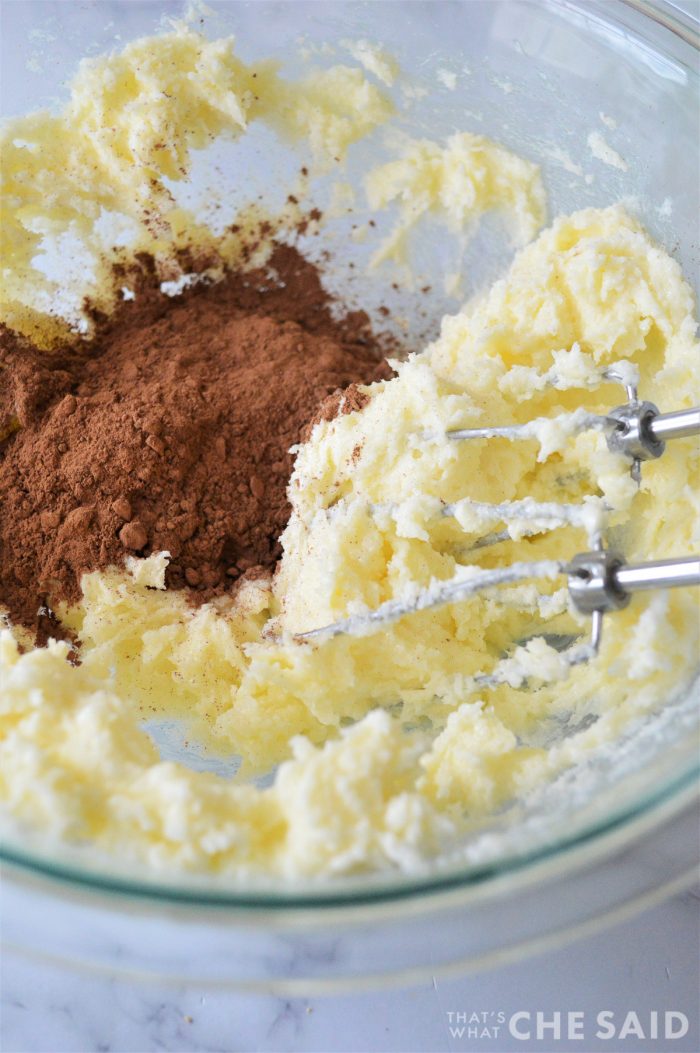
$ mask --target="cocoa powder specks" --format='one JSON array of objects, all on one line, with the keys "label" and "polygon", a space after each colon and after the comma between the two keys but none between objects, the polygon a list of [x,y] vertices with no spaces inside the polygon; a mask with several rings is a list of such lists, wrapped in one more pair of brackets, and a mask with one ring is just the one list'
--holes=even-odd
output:
[{"label": "cocoa powder specks", "polygon": [[337,394],[319,410],[319,406],[338,389],[391,375],[364,314],[355,312],[335,321],[316,269],[290,247],[277,247],[266,270],[232,275],[216,285],[197,285],[173,300],[162,294],[145,258],[140,273],[129,276],[138,294],[103,323],[94,341],[48,354],[4,332],[0,358],[0,601],[13,620],[37,631],[39,607],[79,599],[81,573],[124,562],[125,555],[170,550],[167,586],[189,588],[201,600],[230,589],[242,574],[273,566],[280,553],[278,538],[289,516],[286,488],[292,465],[288,447],[298,442],[308,422],[363,403],[355,387],[343,401]]}]

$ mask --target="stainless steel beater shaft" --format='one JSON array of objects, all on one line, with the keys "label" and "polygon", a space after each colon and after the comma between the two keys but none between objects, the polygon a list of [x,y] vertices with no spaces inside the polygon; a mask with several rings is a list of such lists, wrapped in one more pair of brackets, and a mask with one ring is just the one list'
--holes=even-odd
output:
[{"label": "stainless steel beater shaft", "polygon": [[693,408],[670,413],[659,414],[649,422],[649,429],[653,437],[657,440],[661,440],[686,437],[700,434],[700,408]]},{"label": "stainless steel beater shaft", "polygon": [[634,564],[626,564],[620,557],[609,551],[599,550],[577,555],[566,567],[570,596],[577,609],[583,613],[605,612],[625,607],[629,603],[632,593],[644,590],[700,584],[700,557],[693,556]]}]

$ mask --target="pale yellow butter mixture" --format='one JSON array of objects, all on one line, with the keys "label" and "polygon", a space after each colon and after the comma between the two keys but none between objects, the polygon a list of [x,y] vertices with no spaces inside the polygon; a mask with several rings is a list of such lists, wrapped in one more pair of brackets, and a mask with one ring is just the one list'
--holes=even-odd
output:
[{"label": "pale yellow butter mixture", "polygon": [[[544,229],[545,199],[538,168],[485,138],[464,132],[443,143],[415,142],[367,176],[370,207],[399,203],[398,224],[373,261],[404,259],[411,228],[435,220],[464,233],[490,208],[504,211],[520,249],[506,275],[481,297],[445,320],[435,342],[397,366],[397,378],[371,386],[366,408],[317,425],[298,453],[289,491],[293,509],[276,578],[247,583],[237,596],[196,609],[164,586],[166,553],[83,578],[84,603],[60,615],[80,635],[82,663],[72,666],[63,643],[23,652],[10,625],[0,631],[0,798],[4,811],[27,826],[161,866],[300,877],[392,867],[410,870],[448,849],[483,819],[580,760],[683,687],[697,662],[698,592],[684,589],[640,599],[608,618],[601,657],[572,670],[543,637],[586,634],[588,621],[570,611],[564,577],[512,585],[408,616],[380,630],[299,643],[293,635],[351,617],[478,567],[499,567],[518,560],[564,560],[589,547],[590,531],[603,524],[630,560],[691,553],[698,546],[698,448],[690,442],[670,444],[662,460],[645,464],[640,487],[631,480],[628,460],[609,451],[601,430],[574,431],[572,412],[604,413],[625,400],[622,386],[601,377],[611,365],[639,379],[640,394],[671,410],[698,402],[699,364],[693,297],[675,261],[620,207],[577,212]],[[59,288],[36,267],[42,238],[78,237],[96,255],[91,294],[106,297],[95,222],[106,211],[132,224],[133,248],[146,248],[163,260],[182,242],[214,244],[213,236],[170,199],[166,182],[188,177],[192,153],[218,136],[238,137],[255,120],[265,121],[284,138],[306,144],[319,165],[326,167],[393,114],[388,96],[355,66],[334,67],[290,84],[272,62],[245,67],[228,41],[209,42],[181,25],[171,33],[134,42],[119,54],[82,63],[64,112],[19,118],[3,129],[3,315],[10,324],[50,343],[60,326],[48,309]],[[163,761],[140,724],[154,714],[188,717],[221,752],[241,755],[241,774],[232,780]],[[529,439],[448,440],[448,429],[515,424],[548,417]],[[549,529],[528,507],[503,504],[528,500],[578,506]],[[595,715],[570,737],[552,739],[552,728]],[[507,529],[512,540],[474,549],[480,537]],[[476,678],[497,668],[505,682],[486,690]],[[277,766],[274,782],[262,789],[247,779]],[[216,243],[223,259],[236,260],[236,243]],[[363,43],[354,53],[369,71],[377,71]]]}]

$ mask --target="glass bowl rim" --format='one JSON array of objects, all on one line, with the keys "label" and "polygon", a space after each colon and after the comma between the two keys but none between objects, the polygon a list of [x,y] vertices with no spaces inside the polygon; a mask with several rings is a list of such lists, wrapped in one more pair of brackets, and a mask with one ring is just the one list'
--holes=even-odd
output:
[{"label": "glass bowl rim", "polygon": [[641,795],[631,803],[584,826],[574,834],[539,846],[532,852],[515,853],[504,859],[391,882],[392,871],[375,875],[385,882],[369,886],[314,885],[310,892],[300,892],[290,884],[288,892],[279,888],[249,892],[235,886],[210,888],[185,885],[186,873],[181,872],[183,883],[125,878],[40,856],[0,843],[0,864],[7,864],[25,875],[48,879],[66,889],[80,889],[111,896],[111,905],[147,902],[153,905],[180,907],[202,907],[251,914],[262,910],[273,913],[323,911],[396,903],[412,899],[436,897],[446,893],[485,887],[491,880],[511,875],[523,883],[534,866],[550,864],[568,855],[573,859],[576,852],[648,816],[652,822],[655,811],[673,815],[687,806],[692,787],[700,795],[700,756],[680,774]]}]

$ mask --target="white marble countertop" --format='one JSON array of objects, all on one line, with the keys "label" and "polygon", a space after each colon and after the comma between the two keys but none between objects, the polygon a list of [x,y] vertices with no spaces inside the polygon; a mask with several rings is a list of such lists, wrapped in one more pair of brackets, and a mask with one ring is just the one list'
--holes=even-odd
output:
[{"label": "white marble countertop", "polygon": [[[592,1051],[674,1051],[686,1053],[700,1049],[700,964],[698,958],[700,931],[700,888],[696,887],[621,925],[569,947],[498,970],[405,989],[311,999],[289,999],[202,987],[166,987],[153,983],[80,973],[5,953],[0,963],[0,1050],[7,1053],[145,1053],[161,1050],[194,1053],[277,1051],[401,1053],[455,1051],[506,1053],[511,1050]],[[689,1030],[683,1038],[654,1041],[635,1037],[595,1039],[597,1013],[611,1011],[618,1033],[630,1011],[636,1012],[641,1026],[649,1033],[653,1009],[658,1012],[661,1029],[665,1010],[686,1014]],[[558,1010],[562,1015],[563,1038],[553,1042],[551,1029],[542,1040],[513,1038],[507,1031],[513,1013],[530,1012],[534,1032],[538,1010],[548,1022]],[[463,1013],[478,1013],[493,1029],[502,1012],[506,1020],[498,1033],[476,1038],[459,1034]],[[567,1013],[583,1012],[584,1040],[566,1039]],[[526,1032],[528,1020],[520,1016],[514,1027]]]}]

